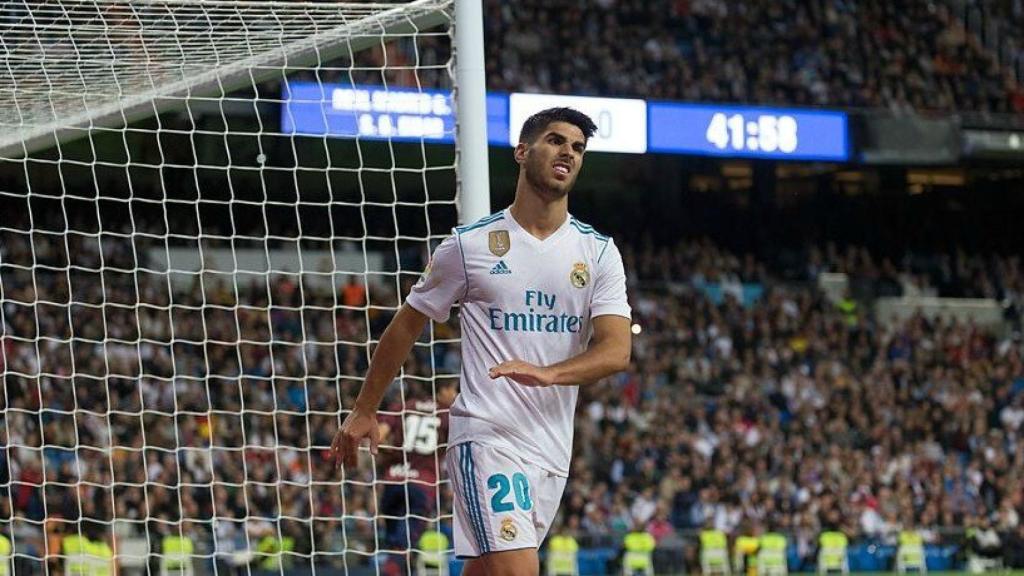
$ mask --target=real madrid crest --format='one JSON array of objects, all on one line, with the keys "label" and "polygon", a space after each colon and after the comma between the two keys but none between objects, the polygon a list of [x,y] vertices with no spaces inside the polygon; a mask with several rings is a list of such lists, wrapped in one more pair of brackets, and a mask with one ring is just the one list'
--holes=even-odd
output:
[{"label": "real madrid crest", "polygon": [[507,517],[502,520],[500,530],[500,537],[504,540],[510,542],[514,540],[517,536],[517,528],[512,518]]},{"label": "real madrid crest", "polygon": [[505,255],[510,250],[510,241],[509,232],[506,230],[497,230],[489,232],[488,240],[490,252],[496,256],[500,257]]},{"label": "real madrid crest", "polygon": [[582,289],[589,283],[590,279],[588,268],[584,262],[576,262],[573,267],[573,269],[570,274],[570,279],[571,283],[574,287]]}]

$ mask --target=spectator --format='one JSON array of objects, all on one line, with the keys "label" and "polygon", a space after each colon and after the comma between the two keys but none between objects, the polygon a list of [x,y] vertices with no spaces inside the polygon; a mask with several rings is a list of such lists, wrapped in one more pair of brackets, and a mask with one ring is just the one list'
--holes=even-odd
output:
[{"label": "spectator", "polygon": [[[491,90],[551,92],[689,100],[885,108],[896,110],[966,110],[1010,112],[1020,101],[1012,71],[1002,69],[995,58],[945,5],[916,0],[897,5],[879,0],[853,3],[833,0],[728,3],[715,1],[625,0],[613,4],[527,1],[512,5],[488,0],[485,10],[488,81]],[[1019,27],[1002,26],[1002,34],[1009,38],[1018,36]],[[548,49],[544,42],[568,48],[561,50]]]}]

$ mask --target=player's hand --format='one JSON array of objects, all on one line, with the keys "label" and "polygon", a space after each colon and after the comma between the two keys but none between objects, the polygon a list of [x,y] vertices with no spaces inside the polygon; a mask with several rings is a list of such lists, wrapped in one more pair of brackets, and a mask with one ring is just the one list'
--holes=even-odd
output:
[{"label": "player's hand", "polygon": [[377,455],[380,438],[380,431],[375,412],[362,412],[357,409],[352,411],[345,420],[336,434],[332,443],[331,450],[337,464],[349,467],[355,467],[358,463],[358,450],[364,439],[368,439],[371,454]]},{"label": "player's hand", "polygon": [[506,377],[521,385],[533,387],[547,387],[555,384],[553,371],[546,367],[540,367],[521,360],[509,360],[489,369],[489,376],[493,379],[501,377]]}]

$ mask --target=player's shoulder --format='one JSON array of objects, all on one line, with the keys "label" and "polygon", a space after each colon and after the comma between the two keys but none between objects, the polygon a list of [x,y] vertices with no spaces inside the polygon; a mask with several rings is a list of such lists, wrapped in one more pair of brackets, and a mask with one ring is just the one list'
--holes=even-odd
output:
[{"label": "player's shoulder", "polygon": [[611,237],[598,231],[592,226],[579,220],[572,216],[570,216],[569,224],[579,243],[583,246],[585,251],[593,256],[595,263],[602,264],[606,254],[615,252],[614,243]]},{"label": "player's shoulder", "polygon": [[490,250],[493,254],[504,254],[511,242],[506,212],[503,210],[490,215],[468,224],[453,228],[453,236],[457,241],[465,257]]},{"label": "player's shoulder", "polygon": [[608,243],[611,239],[609,236],[598,231],[591,225],[581,221],[574,216],[569,215],[569,221],[570,227],[580,235],[587,238],[589,240],[600,243]]}]

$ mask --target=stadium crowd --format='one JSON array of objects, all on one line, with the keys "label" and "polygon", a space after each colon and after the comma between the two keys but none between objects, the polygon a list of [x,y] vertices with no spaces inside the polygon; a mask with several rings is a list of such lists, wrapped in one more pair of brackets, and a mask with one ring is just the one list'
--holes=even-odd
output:
[{"label": "stadium crowd", "polygon": [[[842,310],[807,285],[774,285],[762,267],[706,244],[690,243],[670,249],[625,251],[635,285],[664,286],[657,290],[636,290],[634,315],[644,332],[635,340],[635,369],[607,387],[588,390],[577,446],[582,450],[568,500],[583,529],[600,535],[602,526],[639,524],[662,534],[712,525],[730,534],[750,529],[751,523],[792,534],[803,556],[810,553],[822,528],[837,527],[859,539],[893,543],[901,527],[923,530],[929,542],[960,541],[963,527],[991,523],[1008,538],[1020,543],[1022,504],[1024,387],[1019,336],[1001,337],[973,326],[918,318],[891,327],[874,323],[864,309]],[[726,285],[766,281],[768,288],[758,303],[745,308],[732,296],[716,307],[698,287],[706,281]]]},{"label": "stadium crowd", "polygon": [[[669,248],[624,247],[638,334],[630,372],[582,391],[574,464],[557,531],[573,533],[585,546],[612,545],[630,528],[643,527],[667,545],[710,525],[732,534],[759,528],[788,532],[802,557],[810,558],[819,530],[838,527],[858,541],[891,542],[900,527],[919,528],[930,542],[963,543],[964,527],[993,527],[1007,549],[1024,541],[1024,370],[1021,341],[967,325],[917,318],[895,327],[876,324],[864,308],[838,309],[808,282],[779,282],[779,272],[751,257],[738,257],[704,240]],[[312,552],[328,563],[366,564],[377,549],[401,549],[382,517],[385,471],[369,464],[342,473],[326,455],[341,406],[350,406],[366,363],[366,334],[379,335],[390,314],[382,306],[394,302],[394,291],[349,283],[337,291],[288,275],[237,287],[221,278],[177,284],[152,269],[129,240],[108,235],[100,242],[84,235],[6,234],[2,246],[3,328],[0,367],[5,382],[0,521],[14,536],[18,553],[43,558],[47,539],[80,529],[111,538],[184,532],[220,561],[235,561],[238,551],[255,550],[254,563],[271,555],[266,539],[288,539],[297,563]],[[434,329],[435,346],[420,346],[405,367],[410,376],[458,372],[454,321]],[[407,377],[405,388],[393,387],[389,410],[432,411],[431,395],[448,384]],[[451,491],[422,483],[427,518],[450,507]],[[765,288],[759,300],[744,307],[728,287],[757,282]],[[716,306],[701,287],[726,286],[724,302]]]},{"label": "stadium crowd", "polygon": [[612,0],[509,3],[489,0],[485,4],[488,85],[491,90],[527,91],[705,101],[740,102],[948,111],[959,110],[1003,112],[1024,111],[1024,89],[1011,64],[1003,67],[943,2],[916,0],[897,4],[880,0],[853,2],[844,0],[729,2],[722,0]]}]

